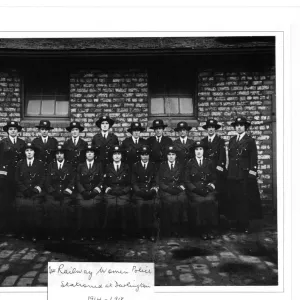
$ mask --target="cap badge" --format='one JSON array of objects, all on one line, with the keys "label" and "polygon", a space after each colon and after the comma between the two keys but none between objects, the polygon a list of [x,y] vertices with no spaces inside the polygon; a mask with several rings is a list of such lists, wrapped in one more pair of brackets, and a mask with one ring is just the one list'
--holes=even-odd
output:
[{"label": "cap badge", "polygon": [[77,123],[73,122],[73,126],[77,125],[75,124]]},{"label": "cap badge", "polygon": [[156,124],[159,124],[159,121],[156,121]]},{"label": "cap badge", "polygon": [[135,122],[135,126],[138,126],[140,124],[136,123]]},{"label": "cap badge", "polygon": [[236,119],[239,121],[241,121],[241,118]]}]

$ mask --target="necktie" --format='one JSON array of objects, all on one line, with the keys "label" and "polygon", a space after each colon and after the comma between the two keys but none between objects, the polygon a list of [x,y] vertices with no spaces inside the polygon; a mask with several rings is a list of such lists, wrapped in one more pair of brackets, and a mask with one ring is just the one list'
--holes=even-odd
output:
[{"label": "necktie", "polygon": [[77,141],[77,139],[73,139],[73,142],[76,147]]},{"label": "necktie", "polygon": [[29,167],[33,166],[32,165],[31,161],[29,161],[28,164]]},{"label": "necktie", "polygon": [[119,164],[117,164],[116,166],[116,170],[118,173],[119,169]]},{"label": "necktie", "polygon": [[135,140],[135,144],[138,144],[138,140],[136,138]]},{"label": "necktie", "polygon": [[146,162],[144,165],[144,169],[146,170]]},{"label": "necktie", "polygon": [[157,140],[158,144],[160,141],[160,139],[158,137]]},{"label": "necktie", "polygon": [[62,166],[60,162],[58,169],[61,170],[62,168]]},{"label": "necktie", "polygon": [[212,141],[211,137],[210,139],[209,137],[209,143],[213,142]]},{"label": "necktie", "polygon": [[43,139],[44,144],[46,144],[47,140],[46,142],[46,138]]},{"label": "necktie", "polygon": [[89,163],[88,165],[88,169],[91,169],[92,166],[91,165],[93,164]]},{"label": "necktie", "polygon": [[199,166],[203,165],[202,164],[202,160],[200,158],[199,162]]},{"label": "necktie", "polygon": [[174,166],[172,162],[171,165],[171,171],[173,171]]},{"label": "necktie", "polygon": [[237,141],[239,142],[241,139],[241,135],[238,135],[238,137]]},{"label": "necktie", "polygon": [[13,138],[13,144],[16,144],[16,140],[17,139]]}]

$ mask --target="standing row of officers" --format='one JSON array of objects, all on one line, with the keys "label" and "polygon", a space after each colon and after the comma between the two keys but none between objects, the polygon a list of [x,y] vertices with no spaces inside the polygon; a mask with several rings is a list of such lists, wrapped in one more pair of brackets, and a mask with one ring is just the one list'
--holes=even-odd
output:
[{"label": "standing row of officers", "polygon": [[157,235],[168,236],[178,236],[183,234],[184,223],[188,223],[190,232],[204,239],[213,239],[221,214],[234,222],[237,230],[249,233],[248,225],[251,219],[261,218],[261,202],[257,182],[257,150],[255,140],[245,132],[251,124],[243,117],[238,117],[232,124],[238,134],[229,140],[227,163],[225,141],[215,133],[221,127],[215,119],[208,119],[203,127],[208,133],[207,137],[196,143],[187,136],[191,128],[186,122],[179,122],[174,130],[180,135],[175,141],[164,135],[164,130],[167,126],[159,119],[153,121],[154,136],[144,139],[139,134],[145,130],[139,122],[133,122],[128,130],[132,134],[120,144],[116,135],[110,130],[115,122],[108,116],[102,116],[96,123],[100,130],[93,138],[90,145],[79,136],[85,128],[78,122],[71,122],[66,129],[72,136],[63,143],[58,143],[56,139],[49,134],[53,128],[48,120],[42,120],[37,127],[41,135],[27,144],[17,136],[23,128],[15,121],[10,121],[2,128],[9,136],[0,141],[0,224],[2,231],[17,230],[21,236],[28,233],[34,241],[39,233],[47,234],[48,238],[59,236],[63,240],[75,232],[83,239],[88,238],[92,240],[97,236],[104,234],[108,238],[134,234],[154,240]]}]

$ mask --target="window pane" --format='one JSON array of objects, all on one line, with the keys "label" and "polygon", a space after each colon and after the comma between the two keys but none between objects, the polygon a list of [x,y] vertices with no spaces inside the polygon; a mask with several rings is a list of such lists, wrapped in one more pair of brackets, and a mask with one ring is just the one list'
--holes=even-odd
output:
[{"label": "window pane", "polygon": [[69,105],[68,101],[57,101],[56,104],[56,115],[62,116],[66,116],[68,115]]},{"label": "window pane", "polygon": [[40,113],[41,105],[41,101],[39,100],[30,100],[28,101],[27,110],[27,114],[30,115],[39,115]]},{"label": "window pane", "polygon": [[151,101],[151,114],[163,114],[164,112],[164,99],[162,98],[152,98]]},{"label": "window pane", "polygon": [[177,114],[179,113],[178,98],[176,97],[169,97],[165,99],[165,102],[166,114]]},{"label": "window pane", "polygon": [[54,115],[55,101],[56,100],[45,100],[47,101],[42,101],[42,105],[41,114],[44,115]]},{"label": "window pane", "polygon": [[192,114],[193,112],[193,107],[192,98],[180,98],[180,113],[183,114]]}]

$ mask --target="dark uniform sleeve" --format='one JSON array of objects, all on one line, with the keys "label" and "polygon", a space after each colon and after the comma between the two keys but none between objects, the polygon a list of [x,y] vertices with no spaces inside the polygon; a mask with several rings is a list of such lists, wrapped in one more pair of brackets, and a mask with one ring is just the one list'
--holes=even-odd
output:
[{"label": "dark uniform sleeve", "polygon": [[185,187],[190,191],[192,191],[197,187],[191,182],[190,178],[191,174],[191,169],[192,165],[189,161],[185,169],[184,175]]},{"label": "dark uniform sleeve", "polygon": [[219,144],[219,153],[218,164],[216,164],[224,169],[226,165],[226,156],[225,143],[224,139],[221,138]]},{"label": "dark uniform sleeve", "polygon": [[21,174],[22,172],[22,161],[20,161],[17,163],[15,175],[15,180],[19,191],[24,192],[27,188],[27,186],[23,183]]},{"label": "dark uniform sleeve", "polygon": [[50,165],[46,176],[45,185],[46,191],[51,194],[52,193],[53,193],[55,189],[54,188],[52,185],[52,167],[53,167],[51,163]]}]

